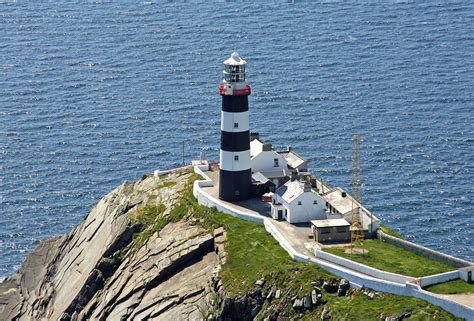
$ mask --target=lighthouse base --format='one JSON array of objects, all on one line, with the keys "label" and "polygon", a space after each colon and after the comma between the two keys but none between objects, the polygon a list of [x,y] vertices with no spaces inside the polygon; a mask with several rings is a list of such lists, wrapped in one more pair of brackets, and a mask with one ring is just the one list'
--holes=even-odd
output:
[{"label": "lighthouse base", "polygon": [[221,169],[219,177],[219,198],[225,201],[241,201],[249,199],[251,194],[251,169],[240,171],[229,171]]}]

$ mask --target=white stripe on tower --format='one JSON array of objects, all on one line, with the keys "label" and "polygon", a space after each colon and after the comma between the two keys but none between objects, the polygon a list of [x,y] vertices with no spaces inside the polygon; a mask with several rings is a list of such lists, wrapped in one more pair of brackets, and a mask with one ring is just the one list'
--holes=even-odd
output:
[{"label": "white stripe on tower", "polygon": [[221,169],[228,171],[241,171],[249,169],[251,167],[250,158],[251,160],[250,154],[247,150],[239,152],[232,152],[221,150],[220,151]]},{"label": "white stripe on tower", "polygon": [[229,112],[221,111],[221,130],[228,132],[240,132],[249,131],[249,115],[248,111],[242,112]]}]

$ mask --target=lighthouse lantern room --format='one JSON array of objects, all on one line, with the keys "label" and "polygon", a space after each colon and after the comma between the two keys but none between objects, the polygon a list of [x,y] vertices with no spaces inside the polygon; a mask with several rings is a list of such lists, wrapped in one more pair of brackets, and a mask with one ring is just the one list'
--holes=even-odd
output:
[{"label": "lighthouse lantern room", "polygon": [[219,198],[228,201],[234,201],[245,200],[250,197],[251,183],[250,140],[249,125],[248,102],[248,96],[251,92],[250,86],[246,82],[246,61],[241,58],[237,52],[234,52],[228,60],[224,61],[224,78],[222,83],[219,87],[219,91],[222,97],[221,128],[220,166],[219,185]]}]

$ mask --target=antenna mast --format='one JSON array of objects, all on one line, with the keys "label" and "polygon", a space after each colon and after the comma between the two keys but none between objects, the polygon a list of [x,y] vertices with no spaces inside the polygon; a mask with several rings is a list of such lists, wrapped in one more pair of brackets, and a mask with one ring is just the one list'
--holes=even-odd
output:
[{"label": "antenna mast", "polygon": [[362,245],[364,239],[364,235],[362,209],[362,182],[360,164],[360,148],[361,138],[360,134],[353,135],[352,158],[352,220],[350,229],[351,231],[351,250],[359,241]]}]

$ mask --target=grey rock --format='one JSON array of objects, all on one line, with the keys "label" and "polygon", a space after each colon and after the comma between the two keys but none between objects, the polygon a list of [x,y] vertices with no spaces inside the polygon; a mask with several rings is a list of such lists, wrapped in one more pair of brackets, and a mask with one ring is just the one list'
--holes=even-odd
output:
[{"label": "grey rock", "polygon": [[316,290],[313,289],[311,293],[311,299],[312,305],[317,305],[318,298]]},{"label": "grey rock", "polygon": [[263,286],[265,283],[265,278],[262,278],[258,280],[254,283],[259,286]]},{"label": "grey rock", "polygon": [[[16,319],[21,320],[90,320],[105,319],[109,320],[136,319],[202,319],[201,311],[209,311],[212,300],[211,277],[219,265],[219,256],[214,253],[214,237],[199,227],[183,221],[169,224],[158,233],[153,234],[142,246],[127,254],[118,252],[130,244],[133,233],[144,227],[139,224],[132,224],[130,218],[136,214],[136,209],[142,206],[164,204],[167,209],[160,215],[168,215],[171,209],[178,201],[182,189],[189,174],[181,175],[172,172],[166,179],[177,181],[175,185],[158,189],[158,179],[149,175],[134,184],[126,182],[101,199],[81,223],[66,235],[42,242],[25,260],[17,276],[9,278],[0,284],[0,289],[12,287],[11,295],[2,297],[5,308],[0,313],[0,320]],[[219,231],[219,237],[223,237],[226,231]],[[18,280],[7,284],[8,280]]]},{"label": "grey rock", "polygon": [[312,307],[312,302],[311,295],[306,295],[303,299],[303,304],[304,308],[309,309]]},{"label": "grey rock", "polygon": [[275,295],[275,299],[279,299],[281,296],[281,290],[279,289],[277,289]]}]

